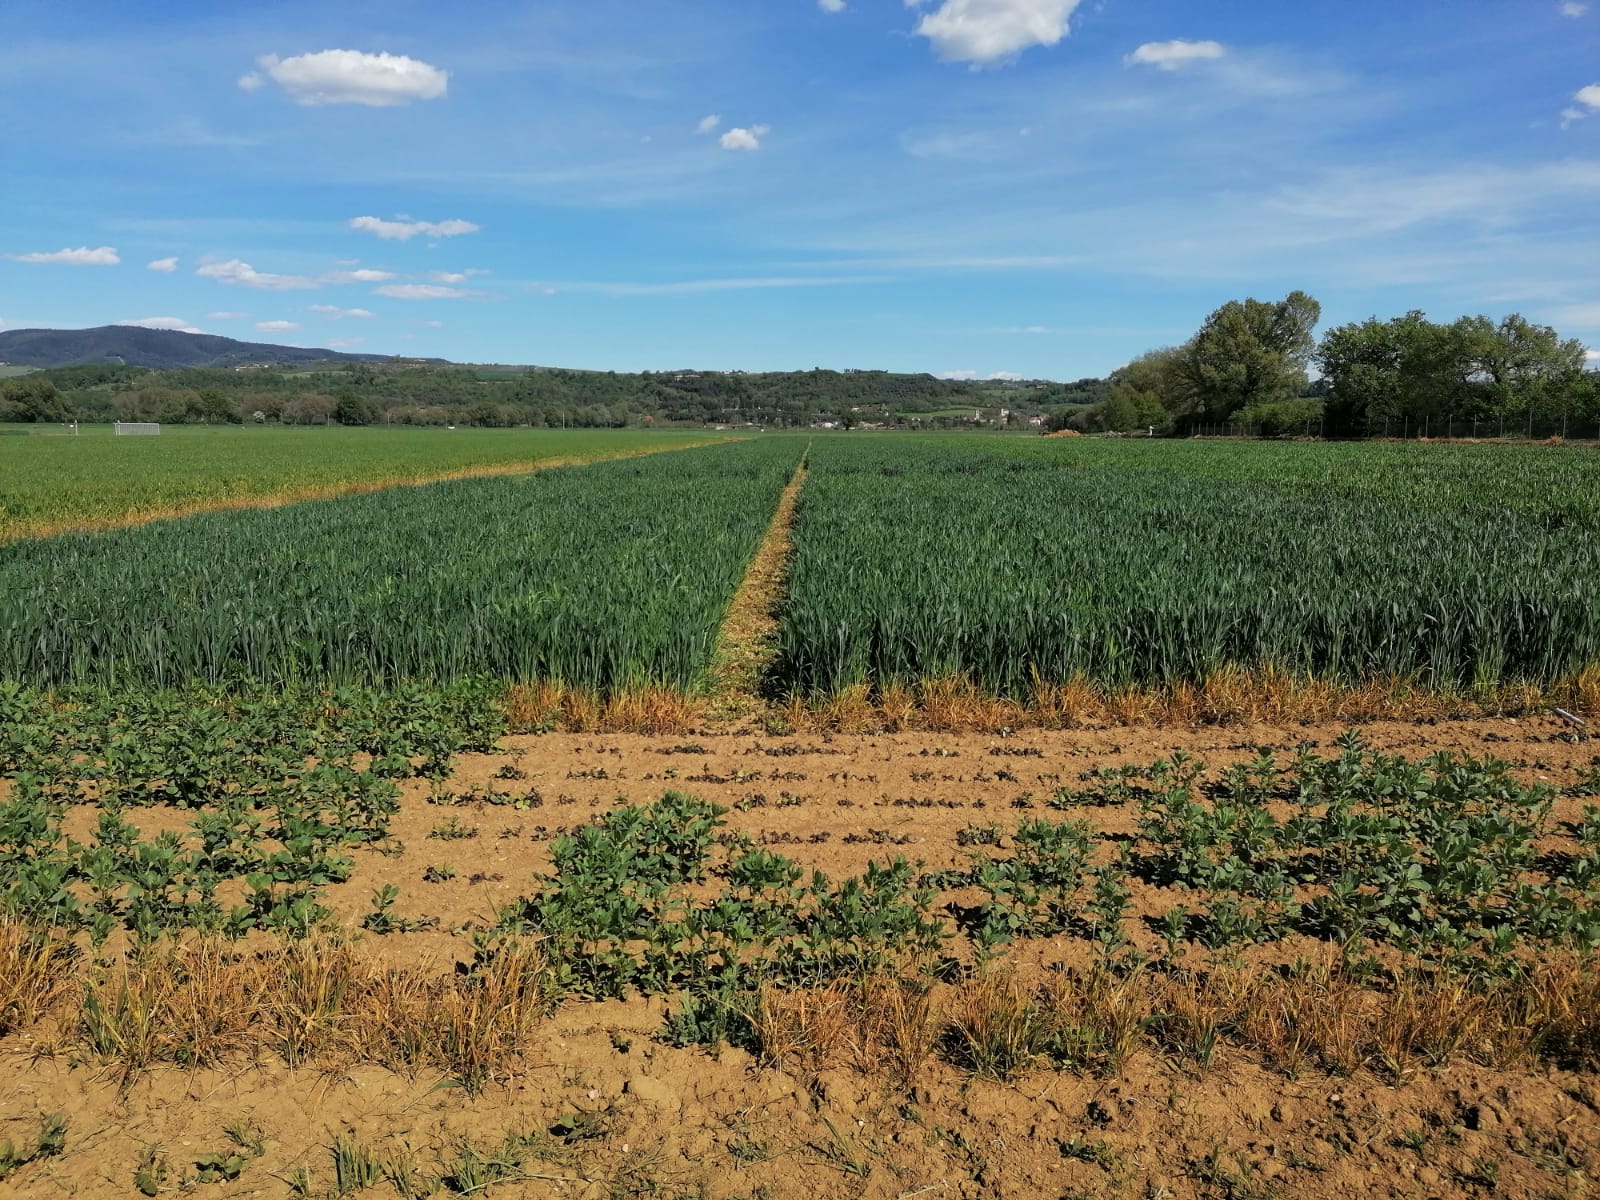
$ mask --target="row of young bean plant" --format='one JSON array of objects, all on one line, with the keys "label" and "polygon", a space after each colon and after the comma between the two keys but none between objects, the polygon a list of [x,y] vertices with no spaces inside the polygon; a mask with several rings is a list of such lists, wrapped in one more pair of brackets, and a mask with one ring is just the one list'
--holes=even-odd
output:
[{"label": "row of young bean plant", "polygon": [[161,686],[242,681],[369,684],[482,676],[505,680],[553,680],[602,692],[648,683],[691,689],[708,661],[722,617],[805,445],[797,441],[729,444],[514,477],[453,482],[261,511],[211,514],[107,534],[27,540],[0,547],[0,677],[38,686],[73,684]]},{"label": "row of young bean plant", "polygon": [[856,684],[888,685],[963,674],[998,695],[1027,696],[1035,684],[1085,678],[1112,685],[1197,681],[1228,667],[1269,668],[1340,681],[1402,676],[1445,689],[1514,681],[1554,683],[1600,661],[1600,462],[1573,452],[1517,453],[1488,448],[1436,456],[1430,447],[1253,446],[1247,459],[1235,448],[1193,443],[886,439],[818,441],[799,505],[776,683],[790,694],[824,697]]},{"label": "row of young bean plant", "polygon": [[[505,716],[485,687],[471,684],[307,691],[253,690],[224,695],[200,689],[142,695],[73,690],[51,698],[0,682],[0,918],[87,931],[99,942],[121,927],[144,939],[188,928],[238,937],[255,928],[302,935],[331,915],[317,900],[323,888],[351,877],[353,847],[382,841],[400,801],[400,779],[448,776],[457,752],[491,750],[505,726]],[[142,837],[138,812],[155,807],[184,811],[186,827]],[[85,806],[95,809],[94,831],[82,842],[68,835],[69,813]]]}]

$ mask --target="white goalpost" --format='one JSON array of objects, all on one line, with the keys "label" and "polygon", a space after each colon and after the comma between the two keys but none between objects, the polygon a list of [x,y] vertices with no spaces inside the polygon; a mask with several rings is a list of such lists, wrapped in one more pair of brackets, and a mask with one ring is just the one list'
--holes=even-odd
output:
[{"label": "white goalpost", "polygon": [[118,422],[114,423],[114,433],[118,436],[158,436],[161,431],[160,423],[148,422]]}]

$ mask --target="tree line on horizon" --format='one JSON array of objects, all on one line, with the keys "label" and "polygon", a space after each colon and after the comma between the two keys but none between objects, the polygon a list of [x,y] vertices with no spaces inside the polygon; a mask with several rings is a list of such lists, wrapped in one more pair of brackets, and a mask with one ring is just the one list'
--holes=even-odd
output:
[{"label": "tree line on horizon", "polygon": [[567,427],[613,427],[657,423],[805,426],[825,420],[846,424],[900,424],[912,419],[929,427],[953,426],[977,412],[996,414],[1002,409],[1041,414],[1060,406],[1084,407],[1105,398],[1103,379],[1064,384],[1041,381],[966,381],[884,371],[704,372],[692,370],[638,373],[404,365],[361,362],[310,370],[295,367],[147,369],[108,363],[55,368],[0,382],[0,421],[145,420],[176,423],[374,424]]},{"label": "tree line on horizon", "polygon": [[707,372],[693,371],[627,373],[538,368],[529,370],[358,362],[309,370],[299,367],[150,369],[106,363],[49,369],[0,382],[0,421],[33,422],[139,420],[179,423],[617,427],[659,423],[802,427],[820,424],[954,428],[974,422],[1027,424],[1038,416],[1049,430],[1119,433],[1374,436],[1551,435],[1600,436],[1600,374],[1587,370],[1583,343],[1521,317],[1466,316],[1444,325],[1417,311],[1341,325],[1315,337],[1321,305],[1301,290],[1277,301],[1233,300],[1217,308],[1187,343],[1149,351],[1108,375],[1066,383],[969,381],[883,371]]}]

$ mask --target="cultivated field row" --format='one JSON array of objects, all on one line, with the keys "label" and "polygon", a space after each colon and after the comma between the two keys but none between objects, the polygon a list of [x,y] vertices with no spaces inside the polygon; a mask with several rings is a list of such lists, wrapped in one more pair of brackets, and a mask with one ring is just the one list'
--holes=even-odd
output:
[{"label": "cultivated field row", "polygon": [[1331,728],[1265,727],[1190,733],[838,738],[500,737],[466,695],[443,707],[418,693],[398,708],[349,693],[342,711],[264,699],[225,715],[210,707],[87,712],[70,728],[53,709],[10,708],[0,825],[8,920],[0,924],[0,1049],[22,1055],[0,1089],[14,1176],[28,1195],[70,1177],[87,1196],[229,1181],[275,1193],[507,1194],[562,1182],[573,1194],[786,1195],[798,1177],[821,1196],[888,1196],[926,1187],[958,1194],[1137,1195],[1154,1179],[1175,1196],[1326,1194],[1383,1179],[1394,1194],[1577,1194],[1600,1159],[1595,945],[1600,939],[1600,765],[1591,742],[1557,719],[1374,727],[1359,737]]},{"label": "cultivated field row", "polygon": [[[433,683],[479,678],[513,689],[523,721],[680,729],[712,713],[767,713],[791,724],[896,724],[906,712],[966,711],[966,725],[1235,717],[1280,711],[1354,719],[1406,711],[1518,711],[1545,704],[1588,710],[1600,689],[1600,462],[1584,451],[1422,446],[1258,445],[952,438],[767,438],[503,479],[469,480],[258,512],[218,513],[103,535],[27,540],[0,547],[0,675],[36,687]],[[703,703],[736,680],[744,701]]]}]

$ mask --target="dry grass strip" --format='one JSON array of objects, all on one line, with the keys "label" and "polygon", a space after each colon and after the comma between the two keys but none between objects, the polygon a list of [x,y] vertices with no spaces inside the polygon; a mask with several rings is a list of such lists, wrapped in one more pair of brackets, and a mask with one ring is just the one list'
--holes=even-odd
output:
[{"label": "dry grass strip", "polygon": [[732,725],[764,711],[766,706],[761,694],[762,684],[774,654],[792,544],[795,507],[808,472],[804,457],[779,499],[772,521],[727,611],[712,660],[705,718],[712,727]]}]

